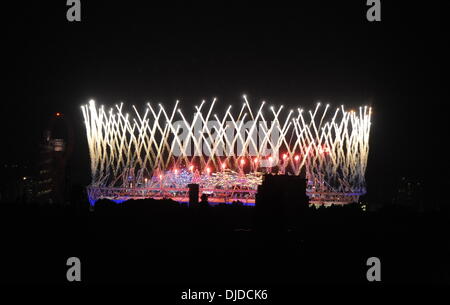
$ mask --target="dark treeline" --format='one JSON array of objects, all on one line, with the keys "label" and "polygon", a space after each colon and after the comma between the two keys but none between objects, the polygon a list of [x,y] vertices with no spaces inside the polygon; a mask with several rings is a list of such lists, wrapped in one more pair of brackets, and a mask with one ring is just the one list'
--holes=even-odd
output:
[{"label": "dark treeline", "polygon": [[[75,256],[81,258],[83,283],[171,283],[246,284],[345,283],[366,283],[366,259],[373,256],[379,257],[382,263],[382,282],[387,283],[450,283],[449,247],[448,240],[449,218],[448,207],[442,206],[441,211],[418,212],[401,207],[387,207],[375,212],[365,212],[358,203],[340,207],[298,209],[288,215],[281,213],[269,217],[258,212],[257,208],[239,205],[199,206],[192,207],[169,200],[147,199],[119,204],[105,200],[97,201],[94,211],[90,211],[88,204],[73,206],[42,206],[7,204],[1,205],[2,271],[2,282],[35,282],[66,283],[66,259]],[[277,230],[266,230],[264,223],[268,226]]]}]

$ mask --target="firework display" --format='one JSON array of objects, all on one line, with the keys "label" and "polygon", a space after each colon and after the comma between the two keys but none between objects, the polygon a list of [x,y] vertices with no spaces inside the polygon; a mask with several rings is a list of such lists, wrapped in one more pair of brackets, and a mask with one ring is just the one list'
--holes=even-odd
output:
[{"label": "firework display", "polygon": [[307,191],[311,202],[319,204],[346,203],[354,201],[366,191],[364,176],[368,158],[371,109],[367,106],[348,111],[342,106],[331,110],[331,106],[318,103],[313,110],[307,111],[300,109],[285,110],[283,106],[269,107],[264,101],[253,109],[245,95],[242,104],[236,111],[230,105],[221,116],[214,112],[217,100],[204,101],[189,112],[193,114],[191,118],[182,112],[178,100],[170,110],[166,110],[163,105],[148,103],[143,113],[133,106],[131,115],[125,111],[123,103],[107,110],[104,106],[97,107],[93,100],[82,107],[89,149],[92,181],[88,188],[89,198],[92,204],[100,198],[124,200],[128,198],[169,197],[182,201],[187,197],[187,184],[198,183],[202,192],[208,194],[219,202],[235,200],[254,202],[257,186],[262,183],[263,174],[305,175],[307,182]]}]

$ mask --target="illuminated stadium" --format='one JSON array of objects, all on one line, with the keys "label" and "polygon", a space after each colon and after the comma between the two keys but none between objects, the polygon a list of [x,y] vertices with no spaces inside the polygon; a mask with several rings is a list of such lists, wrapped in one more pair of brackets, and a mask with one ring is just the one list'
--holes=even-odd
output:
[{"label": "illuminated stadium", "polygon": [[82,107],[89,149],[92,181],[88,188],[88,197],[92,206],[98,199],[108,199],[120,202],[131,199],[154,198],[171,198],[180,202],[188,202],[188,184],[199,184],[200,194],[207,194],[210,203],[226,203],[237,201],[252,205],[255,201],[255,194],[265,174],[286,175],[301,175],[307,178],[307,194],[312,205],[344,204],[356,201],[366,192],[364,176],[368,158],[371,109],[365,105],[356,110],[346,110],[343,105],[336,108],[318,103],[312,110],[286,109],[282,106],[269,106],[263,101],[253,108],[245,95],[239,107],[230,106],[221,114],[215,113],[216,98],[209,102],[203,101],[185,114],[181,110],[179,101],[168,109],[160,104],[147,104],[143,112],[133,106],[127,113],[123,103],[108,109],[103,106],[97,106],[93,100]]}]

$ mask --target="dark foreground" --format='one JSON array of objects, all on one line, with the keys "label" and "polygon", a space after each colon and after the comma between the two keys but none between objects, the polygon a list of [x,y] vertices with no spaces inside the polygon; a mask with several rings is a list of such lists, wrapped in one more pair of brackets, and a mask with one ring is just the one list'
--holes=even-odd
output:
[{"label": "dark foreground", "polygon": [[342,208],[308,209],[299,212],[298,219],[286,226],[280,216],[267,226],[259,225],[255,208],[238,206],[192,208],[180,207],[177,203],[148,200],[148,202],[131,202],[120,205],[100,202],[94,212],[89,212],[87,206],[74,207],[22,206],[4,204],[1,208],[1,282],[66,283],[67,259],[74,256],[80,258],[82,265],[82,284],[101,283],[145,283],[191,285],[260,285],[315,283],[366,283],[366,260],[373,256],[380,258],[382,283],[450,283],[450,249],[448,240],[449,224],[448,211],[418,213],[398,208],[388,208],[375,213],[363,212],[357,205]]}]

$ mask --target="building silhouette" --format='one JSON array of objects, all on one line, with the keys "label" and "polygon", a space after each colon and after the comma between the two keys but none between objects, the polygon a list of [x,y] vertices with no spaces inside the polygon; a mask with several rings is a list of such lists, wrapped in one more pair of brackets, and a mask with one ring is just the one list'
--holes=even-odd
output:
[{"label": "building silhouette", "polygon": [[424,208],[424,196],[423,183],[416,179],[406,177],[402,177],[399,182],[397,191],[393,200],[394,204],[401,206],[410,208],[416,210],[422,211]]},{"label": "building silhouette", "polygon": [[28,165],[18,162],[7,162],[0,165],[0,201],[10,203],[28,203],[33,201],[35,193],[35,181],[31,175],[32,171]]},{"label": "building silhouette", "polygon": [[256,216],[255,223],[257,230],[274,232],[287,230],[298,222],[298,217],[308,206],[309,202],[309,198],[306,194],[306,188],[307,180],[301,176],[281,175],[272,175],[268,174],[264,176],[263,183],[258,187],[258,191],[256,195],[255,212]]},{"label": "building silhouette", "polygon": [[35,200],[40,203],[65,203],[68,199],[70,192],[70,188],[69,177],[67,169],[67,162],[71,155],[73,142],[73,131],[67,119],[63,117],[61,113],[56,113],[51,119],[48,128],[44,131],[44,135],[40,145],[40,150],[37,164],[36,187]]}]

